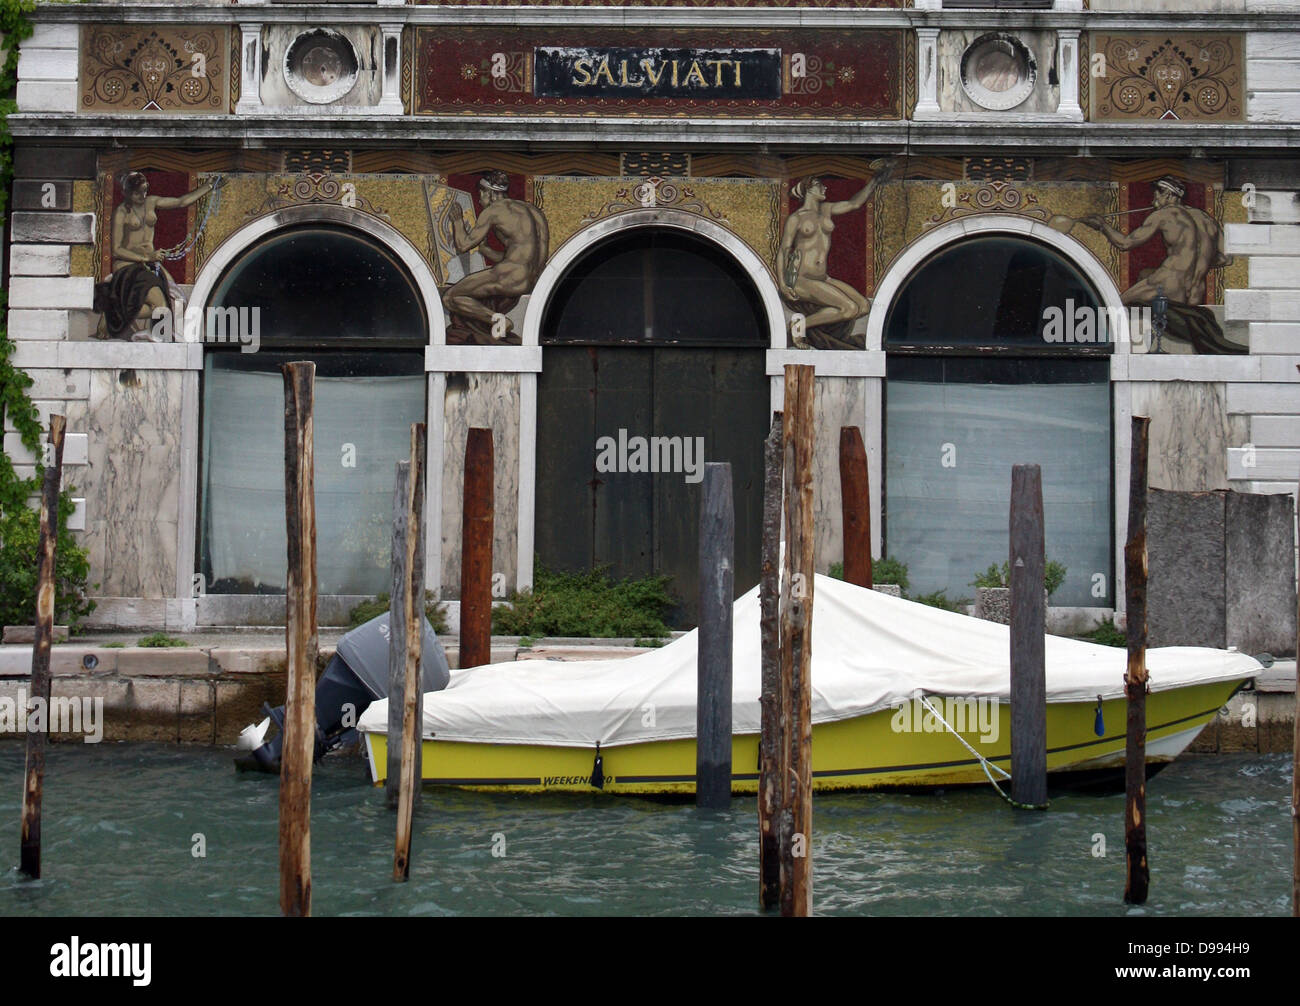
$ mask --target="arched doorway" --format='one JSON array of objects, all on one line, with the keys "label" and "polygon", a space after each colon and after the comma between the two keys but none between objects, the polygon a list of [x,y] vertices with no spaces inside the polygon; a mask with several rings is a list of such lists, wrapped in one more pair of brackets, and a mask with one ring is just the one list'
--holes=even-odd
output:
[{"label": "arched doorway", "polygon": [[913,594],[944,590],[950,599],[973,595],[972,580],[979,571],[1006,562],[1011,465],[1036,462],[1042,469],[1048,558],[1067,567],[1066,581],[1051,598],[1054,605],[1113,607],[1113,446],[1110,355],[1127,328],[1108,312],[1093,282],[1075,262],[1047,243],[1019,234],[988,232],[937,247],[909,273],[890,302],[881,337],[887,356],[883,524],[886,553],[908,564]]},{"label": "arched doorway", "polygon": [[694,625],[698,601],[698,537],[699,484],[705,460],[731,462],[736,516],[735,583],[738,594],[758,582],[761,523],[762,442],[770,421],[769,384],[764,368],[770,330],[762,300],[751,279],[730,254],[694,233],[665,228],[639,228],[619,233],[593,246],[573,262],[548,299],[540,333],[544,356],[538,387],[535,549],[538,561],[551,568],[577,571],[605,565],[616,578],[668,574],[681,605],[672,618],[677,625]]},{"label": "arched doorway", "polygon": [[340,223],[315,221],[275,230],[231,257],[205,299],[208,308],[256,329],[253,353],[247,341],[205,341],[200,442],[198,568],[210,594],[275,594],[284,592],[283,386],[279,366],[291,360],[311,359],[317,364],[314,433],[319,591],[324,595],[371,595],[388,589],[394,461],[408,456],[410,424],[426,418],[424,352],[429,329],[422,293],[407,267],[381,240]]}]

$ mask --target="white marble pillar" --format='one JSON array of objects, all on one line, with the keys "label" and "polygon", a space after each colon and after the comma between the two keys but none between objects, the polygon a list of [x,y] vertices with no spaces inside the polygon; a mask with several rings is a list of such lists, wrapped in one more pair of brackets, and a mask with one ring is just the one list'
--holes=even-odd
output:
[{"label": "white marble pillar", "polygon": [[917,76],[918,84],[917,102],[914,113],[914,119],[930,118],[939,116],[940,109],[937,99],[937,39],[939,31],[937,28],[918,28]]},{"label": "white marble pillar", "polygon": [[239,26],[242,34],[241,50],[242,58],[240,89],[240,97],[236,107],[236,114],[259,114],[263,108],[260,92],[262,55],[261,36],[262,25],[258,23],[244,23]]},{"label": "white marble pillar", "polygon": [[376,110],[381,114],[402,115],[404,111],[400,90],[401,64],[401,35],[403,27],[402,23],[382,23],[381,27],[383,44],[382,49],[382,75],[383,87],[382,98]]},{"label": "white marble pillar", "polygon": [[1059,69],[1059,94],[1058,115],[1073,121],[1084,121],[1084,114],[1079,103],[1078,73],[1079,45],[1079,31],[1063,29],[1057,33],[1057,65]]}]

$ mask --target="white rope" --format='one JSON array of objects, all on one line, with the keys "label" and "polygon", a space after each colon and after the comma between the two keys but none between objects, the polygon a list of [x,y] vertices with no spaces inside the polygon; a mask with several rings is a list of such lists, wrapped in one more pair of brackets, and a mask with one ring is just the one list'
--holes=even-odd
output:
[{"label": "white rope", "polygon": [[997,771],[1006,779],[1010,779],[1012,775],[999,766],[991,763],[961,736],[928,701],[923,692],[917,697],[921,703],[980,763],[990,783],[998,794],[1012,806],[1025,809],[1039,809],[1033,805],[1019,803],[1007,795],[993,778],[990,769]]}]

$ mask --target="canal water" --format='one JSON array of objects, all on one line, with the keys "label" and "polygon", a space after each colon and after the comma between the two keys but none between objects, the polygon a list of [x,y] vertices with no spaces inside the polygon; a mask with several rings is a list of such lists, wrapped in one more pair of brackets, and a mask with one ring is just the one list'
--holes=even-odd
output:
[{"label": "canal water", "polygon": [[[985,787],[920,794],[872,793],[816,796],[813,845],[815,911],[830,915],[1288,915],[1290,908],[1290,755],[1185,757],[1148,783],[1151,899],[1143,908],[1124,907],[1123,795],[1055,794],[1048,812],[1016,812]],[[367,785],[360,759],[333,756],[316,768],[312,810],[313,897],[315,915],[621,915],[752,914],[757,910],[755,798],[735,798],[728,812],[698,813],[691,804],[595,795],[518,796],[426,790],[416,817],[411,882],[391,882],[394,822],[380,791]],[[278,913],[277,779],[234,772],[229,750],[145,745],[55,745],[50,751],[45,793],[44,880],[29,882],[17,873],[23,745],[5,742],[0,745],[0,915],[238,915]]]}]

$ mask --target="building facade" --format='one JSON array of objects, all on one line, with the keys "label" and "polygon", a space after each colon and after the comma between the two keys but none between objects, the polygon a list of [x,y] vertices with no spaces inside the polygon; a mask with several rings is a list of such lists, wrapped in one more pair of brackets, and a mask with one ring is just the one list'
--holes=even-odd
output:
[{"label": "building facade", "polygon": [[[737,588],[757,583],[763,441],[788,362],[817,369],[817,567],[840,561],[839,429],[860,427],[870,463],[873,550],[907,563],[913,592],[970,596],[975,573],[1005,558],[1011,464],[1042,465],[1049,557],[1068,569],[1052,603],[1092,618],[1121,609],[1131,416],[1151,416],[1150,485],[1184,491],[1294,492],[1300,451],[1300,0],[965,2],[930,0],[690,5],[399,4],[91,4],[40,6],[20,56],[8,270],[10,335],[40,411],[69,417],[65,481],[78,487],[75,525],[90,552],[99,624],[167,628],[276,622],[284,610],[282,362],[316,360],[315,457],[323,623],[387,587],[392,478],[413,421],[429,425],[427,584],[444,600],[458,597],[463,459],[468,428],[490,427],[495,449],[494,585],[500,595],[531,583],[535,565],[671,574],[691,623],[700,464],[731,461],[737,516]],[[5,450],[31,466],[13,432]]]}]

